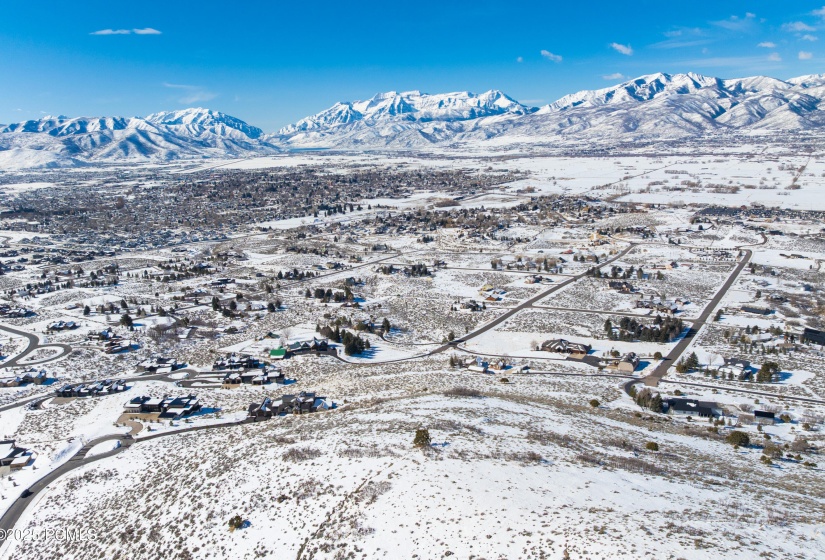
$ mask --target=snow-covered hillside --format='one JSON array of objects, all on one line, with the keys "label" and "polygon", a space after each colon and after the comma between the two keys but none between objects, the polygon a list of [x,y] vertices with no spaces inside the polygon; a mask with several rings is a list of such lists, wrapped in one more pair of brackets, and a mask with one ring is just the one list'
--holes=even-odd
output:
[{"label": "snow-covered hillside", "polygon": [[282,150],[316,148],[349,150],[468,149],[505,149],[530,146],[572,147],[579,144],[607,146],[637,141],[680,140],[724,134],[758,135],[780,144],[800,131],[819,132],[825,125],[822,101],[825,96],[825,75],[802,76],[784,81],[769,77],[723,79],[691,73],[670,75],[658,72],[603,89],[576,92],[540,108],[527,107],[495,89],[481,94],[462,92],[429,95],[417,91],[380,93],[367,100],[337,103],[328,109],[269,134],[232,116],[201,108],[156,113],[143,118],[101,117],[51,117],[0,127],[0,169],[81,165],[89,162],[160,161],[209,157],[237,157],[276,153]]},{"label": "snow-covered hillside", "polygon": [[85,163],[133,161],[162,161],[206,157],[233,157],[264,153],[274,153],[278,151],[274,145],[260,140],[263,131],[234,117],[218,112],[200,108],[157,113],[144,118],[102,117],[48,117],[0,127],[0,165],[5,168],[76,166]]},{"label": "snow-covered hillside", "polygon": [[[528,108],[495,91],[477,96],[470,94],[425,95],[414,92],[407,94],[380,94],[367,101],[337,104],[332,108],[280,130],[278,141],[293,147],[370,148],[420,148],[433,145],[465,145],[487,143],[490,147],[542,143],[562,144],[584,140],[606,144],[638,140],[683,139],[714,132],[777,133],[819,129],[825,122],[820,104],[825,94],[825,75],[806,76],[785,81],[767,77],[723,79],[691,73],[671,75],[659,73],[644,76],[607,88],[571,94],[538,109]],[[457,107],[480,107],[477,111],[457,111]]]}]

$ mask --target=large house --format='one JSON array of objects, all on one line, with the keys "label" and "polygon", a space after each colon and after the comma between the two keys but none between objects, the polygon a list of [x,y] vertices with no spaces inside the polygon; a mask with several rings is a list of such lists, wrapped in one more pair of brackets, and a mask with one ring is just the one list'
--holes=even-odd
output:
[{"label": "large house", "polygon": [[49,377],[45,370],[37,370],[34,368],[15,376],[0,378],[0,387],[17,387],[30,384],[39,385],[46,383],[50,380],[53,380],[57,378]]},{"label": "large house", "polygon": [[201,409],[201,404],[195,395],[190,395],[178,397],[168,397],[170,396],[158,397],[141,396],[131,399],[124,407],[124,412],[128,414],[158,414],[158,418],[171,419],[178,419],[196,412]]},{"label": "large house", "polygon": [[155,373],[168,373],[184,367],[187,364],[178,362],[173,358],[153,356],[152,357],[140,363],[138,366],[138,371],[147,371]]},{"label": "large house", "polygon": [[626,281],[616,280],[612,280],[608,282],[608,288],[615,291],[626,294],[632,293],[634,290],[633,285]]},{"label": "large house", "polygon": [[773,310],[768,308],[759,307],[753,306],[745,305],[740,308],[744,312],[759,315],[769,315],[773,313]]},{"label": "large house", "polygon": [[249,355],[231,353],[215,361],[212,368],[217,371],[222,370],[253,369],[261,368],[261,364],[259,360]]},{"label": "large house", "polygon": [[287,414],[299,414],[310,413],[335,408],[335,404],[326,397],[319,396],[311,392],[302,392],[297,395],[285,395],[274,399],[266,396],[260,404],[251,404],[248,409],[248,417],[252,418],[256,421],[268,419],[277,416]]},{"label": "large house", "polygon": [[818,330],[809,328],[805,328],[802,335],[801,339],[802,343],[811,343],[821,345],[825,345],[825,331]]},{"label": "large house", "polygon": [[570,342],[564,339],[557,339],[553,340],[546,340],[540,347],[542,351],[553,352],[562,354],[566,354],[572,357],[581,357],[585,356],[591,351],[592,347],[586,344],[573,342]]},{"label": "large house", "polygon": [[239,386],[243,384],[258,385],[265,385],[273,382],[283,384],[285,381],[285,375],[278,369],[274,367],[266,367],[262,370],[229,371],[223,378],[222,384],[224,388],[231,388]]},{"label": "large house", "polygon": [[671,398],[663,402],[667,408],[666,412],[670,414],[688,416],[692,416],[708,418],[721,416],[722,412],[717,403],[699,401],[694,399],[678,398]]},{"label": "large house", "polygon": [[297,354],[313,352],[326,352],[329,348],[329,342],[325,339],[319,339],[314,337],[310,340],[298,341],[289,344],[286,349],[288,354]]},{"label": "large house", "polygon": [[2,440],[0,443],[0,476],[6,475],[9,471],[21,469],[29,463],[36,455],[24,448],[16,446],[15,440]]},{"label": "large house", "polygon": [[617,370],[622,372],[631,373],[635,371],[638,367],[640,363],[640,360],[636,353],[632,352],[629,352],[623,356],[616,362],[615,366]]},{"label": "large house", "polygon": [[129,387],[124,380],[114,380],[108,379],[106,380],[88,383],[68,384],[64,384],[55,390],[55,396],[60,397],[68,398],[75,397],[82,398],[104,396],[121,392],[126,391]]}]

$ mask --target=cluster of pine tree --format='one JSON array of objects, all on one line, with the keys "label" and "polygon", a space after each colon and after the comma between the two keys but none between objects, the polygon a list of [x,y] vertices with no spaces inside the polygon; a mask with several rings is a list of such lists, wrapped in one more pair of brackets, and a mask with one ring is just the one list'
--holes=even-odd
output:
[{"label": "cluster of pine tree", "polygon": [[332,302],[337,303],[342,303],[346,301],[352,302],[354,299],[354,295],[349,287],[345,287],[343,291],[338,291],[334,292],[330,289],[316,288],[313,293],[308,287],[305,292],[305,297],[309,298],[313,297],[320,300],[324,303],[328,303]]},{"label": "cluster of pine tree", "polygon": [[[316,326],[316,330],[322,336],[334,342],[341,343],[344,347],[345,354],[350,355],[360,354],[366,349],[370,349],[370,344],[368,340],[360,337],[360,336],[340,327],[340,322],[338,319],[333,329],[331,325],[320,326]],[[362,322],[355,326],[356,330],[360,325],[367,325]],[[351,322],[347,321],[345,324],[352,326]],[[386,318],[384,322],[388,323]]]},{"label": "cluster of pine tree", "polygon": [[297,269],[292,269],[294,270],[280,271],[278,272],[277,277],[278,280],[288,279],[289,280],[302,280],[308,278],[314,277],[318,274],[312,271],[300,271]]},{"label": "cluster of pine tree", "polygon": [[635,318],[622,317],[618,324],[618,332],[614,332],[614,324],[608,319],[604,325],[604,329],[609,339],[621,341],[634,341],[666,343],[672,341],[680,335],[684,328],[683,320],[670,317],[664,317],[657,315],[652,324],[639,323]]},{"label": "cluster of pine tree", "polygon": [[405,267],[403,271],[405,275],[416,277],[430,276],[431,274],[426,265],[422,263],[423,264],[414,264],[409,267]]},{"label": "cluster of pine tree", "polygon": [[663,410],[663,402],[660,393],[653,394],[648,387],[640,391],[635,395],[634,399],[637,405],[643,408],[646,408],[654,412],[661,413]]},{"label": "cluster of pine tree", "polygon": [[675,369],[680,373],[685,373],[691,370],[697,369],[700,365],[699,359],[695,352],[693,352],[686,358],[681,358],[677,364],[676,363]]}]

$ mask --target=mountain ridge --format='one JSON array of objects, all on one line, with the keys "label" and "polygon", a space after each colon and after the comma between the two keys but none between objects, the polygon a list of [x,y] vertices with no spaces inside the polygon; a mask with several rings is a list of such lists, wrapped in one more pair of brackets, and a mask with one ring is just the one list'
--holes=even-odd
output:
[{"label": "mountain ridge", "polygon": [[495,149],[519,146],[592,142],[604,145],[633,141],[683,140],[703,135],[732,132],[761,134],[825,130],[825,74],[814,74],[783,80],[765,76],[725,79],[694,73],[670,74],[658,72],[631,79],[609,87],[572,93],[540,107],[530,107],[495,89],[478,94],[462,91],[428,95],[417,90],[381,92],[365,100],[341,102],[270,134],[242,120],[218,111],[202,108],[162,111],[143,117],[51,117],[0,126],[0,168],[14,167],[14,160],[49,167],[99,162],[162,161],[217,157],[245,157],[279,153],[284,150],[319,148],[347,150],[454,148],[485,146]]}]

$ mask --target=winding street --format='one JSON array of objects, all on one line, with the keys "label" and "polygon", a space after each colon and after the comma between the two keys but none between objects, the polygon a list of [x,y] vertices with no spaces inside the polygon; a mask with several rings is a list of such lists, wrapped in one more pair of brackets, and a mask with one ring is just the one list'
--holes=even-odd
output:
[{"label": "winding street", "polygon": [[[0,364],[0,368],[6,368],[37,365],[54,361],[68,355],[72,350],[71,346],[67,344],[57,343],[41,344],[38,336],[34,334],[23,331],[4,325],[0,325],[0,331],[4,331],[15,336],[23,337],[28,340],[28,345],[26,349],[16,356]],[[20,363],[25,358],[36,351],[44,348],[59,348],[61,353],[43,360],[27,363]]]},{"label": "winding street", "polygon": [[[136,439],[127,434],[113,434],[94,439],[88,442],[76,453],[64,463],[25,489],[0,518],[0,551],[9,539],[9,533],[15,526],[27,508],[36,501],[36,497],[53,482],[62,476],[76,469],[102,459],[114,456],[134,445],[144,441],[191,432],[247,424],[247,420],[207,425],[195,426],[167,432],[161,432]],[[89,457],[88,453],[94,446],[107,441],[119,441],[120,445],[112,450]]]}]

